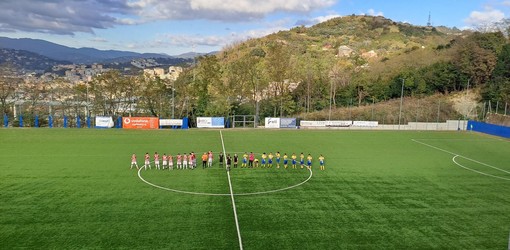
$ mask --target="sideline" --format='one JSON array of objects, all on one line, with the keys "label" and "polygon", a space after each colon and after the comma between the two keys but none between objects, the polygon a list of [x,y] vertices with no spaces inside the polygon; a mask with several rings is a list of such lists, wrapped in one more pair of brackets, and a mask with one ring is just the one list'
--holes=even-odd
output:
[{"label": "sideline", "polygon": [[[231,180],[230,173],[230,169],[227,169],[227,175],[229,184],[231,200],[232,200],[232,204],[234,215],[236,226],[239,243],[240,250],[243,250],[243,246],[242,241],[238,219],[235,202],[233,190]],[[225,155],[226,152],[224,142],[222,134],[222,132],[220,129],[220,135],[223,151]]]}]

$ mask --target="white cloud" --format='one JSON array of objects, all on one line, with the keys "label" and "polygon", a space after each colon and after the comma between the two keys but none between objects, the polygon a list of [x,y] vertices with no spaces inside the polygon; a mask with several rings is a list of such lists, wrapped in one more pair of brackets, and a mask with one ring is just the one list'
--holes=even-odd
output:
[{"label": "white cloud", "polygon": [[315,10],[331,6],[338,0],[236,0],[192,0],[188,1],[180,0],[135,0],[128,3],[136,12],[139,17],[145,20],[160,20],[193,19],[199,19],[229,21],[248,21],[262,18],[269,14],[277,12],[308,13]]},{"label": "white cloud", "polygon": [[118,25],[135,25],[160,20],[195,20],[240,21],[250,21],[262,19],[268,15],[279,12],[308,14],[314,11],[332,6],[337,0],[44,0],[0,0],[0,32],[13,31],[21,31],[68,35],[75,35],[75,33],[89,33],[93,34],[95,29],[108,29]]},{"label": "white cloud", "polygon": [[366,13],[362,13],[363,15],[374,16],[384,16],[384,12],[383,14],[382,11],[376,11],[373,9],[368,9]]},{"label": "white cloud", "polygon": [[160,51],[170,47],[175,48],[177,47],[182,48],[200,47],[210,51],[219,49],[228,45],[254,38],[262,37],[279,31],[286,28],[282,27],[270,27],[263,29],[255,29],[246,31],[239,33],[233,32],[228,34],[218,35],[211,35],[207,36],[196,34],[198,35],[178,34],[167,34],[161,35],[151,41],[144,41],[133,44],[129,44],[127,48],[142,51],[152,50],[156,50]]},{"label": "white cloud", "polygon": [[256,1],[252,0],[191,0],[191,8],[194,10],[206,10],[230,12],[247,13],[255,13],[264,15],[270,13],[277,11],[302,12],[308,12],[318,8],[322,8],[330,6],[335,2],[331,0],[284,0],[286,1],[278,0],[260,0]]},{"label": "white cloud", "polygon": [[329,15],[316,17],[312,19],[314,22],[319,23],[327,21],[334,18],[340,17],[340,15],[336,14],[333,14]]},{"label": "white cloud", "polygon": [[329,14],[329,15],[313,17],[313,18],[299,20],[294,24],[299,26],[303,25],[306,26],[310,26],[323,22],[327,21],[334,18],[341,17],[341,15],[335,14]]},{"label": "white cloud", "polygon": [[111,14],[123,15],[127,14],[131,11],[121,1],[111,0],[90,0],[86,1],[76,0],[52,1],[18,0],[2,0],[0,3],[0,30],[7,30],[44,33],[67,35],[73,35],[77,32],[88,33],[94,33],[94,29],[105,29],[113,27],[116,23],[116,18]]},{"label": "white cloud", "polygon": [[373,9],[370,9],[367,11],[367,15],[374,16],[384,16],[383,12],[377,12]]},{"label": "white cloud", "polygon": [[505,18],[505,14],[501,11],[496,9],[488,9],[484,11],[472,11],[470,15],[467,19],[464,20],[466,24],[473,27],[478,26],[484,26],[489,24],[492,23],[500,21]]}]

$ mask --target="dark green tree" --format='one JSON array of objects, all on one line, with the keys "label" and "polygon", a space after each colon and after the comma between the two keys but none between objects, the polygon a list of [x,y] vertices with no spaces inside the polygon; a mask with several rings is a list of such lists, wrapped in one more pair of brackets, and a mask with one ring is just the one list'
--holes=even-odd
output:
[{"label": "dark green tree", "polygon": [[506,103],[510,102],[510,44],[503,45],[503,47],[498,57],[497,65],[495,67],[493,74],[492,79],[484,88],[482,92],[482,96],[484,100],[489,100],[493,103],[502,102]]}]

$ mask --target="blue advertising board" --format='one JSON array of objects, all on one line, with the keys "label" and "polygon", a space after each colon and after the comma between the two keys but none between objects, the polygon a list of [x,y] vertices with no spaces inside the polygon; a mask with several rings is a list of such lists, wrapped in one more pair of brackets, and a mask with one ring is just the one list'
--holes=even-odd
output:
[{"label": "blue advertising board", "polygon": [[296,128],[297,126],[297,119],[295,118],[280,118],[280,128]]},{"label": "blue advertising board", "polygon": [[468,130],[480,132],[492,135],[508,138],[510,138],[510,127],[503,126],[474,121],[468,121],[468,125],[467,128]]}]

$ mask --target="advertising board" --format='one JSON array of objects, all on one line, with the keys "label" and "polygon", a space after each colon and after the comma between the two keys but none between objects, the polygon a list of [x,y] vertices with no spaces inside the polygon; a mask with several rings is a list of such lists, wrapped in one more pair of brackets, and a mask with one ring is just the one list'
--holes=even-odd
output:
[{"label": "advertising board", "polygon": [[113,128],[114,126],[114,122],[112,117],[110,116],[96,116],[95,119],[95,127],[98,128]]},{"label": "advertising board", "polygon": [[224,128],[225,126],[224,117],[197,117],[197,128]]},{"label": "advertising board", "polygon": [[354,127],[377,127],[378,125],[378,121],[354,121],[352,125]]},{"label": "advertising board", "polygon": [[123,117],[122,121],[123,121],[122,127],[126,129],[159,129],[159,118],[155,117]]},{"label": "advertising board", "polygon": [[280,118],[280,128],[296,128],[297,126],[297,119],[295,118]]},{"label": "advertising board", "polygon": [[162,126],[182,126],[183,124],[183,119],[160,119],[159,121],[159,125]]},{"label": "advertising board", "polygon": [[304,120],[300,122],[300,126],[303,127],[347,127],[351,126],[353,122],[351,121],[306,121]]},{"label": "advertising board", "polygon": [[265,117],[265,128],[280,128],[280,118]]}]

